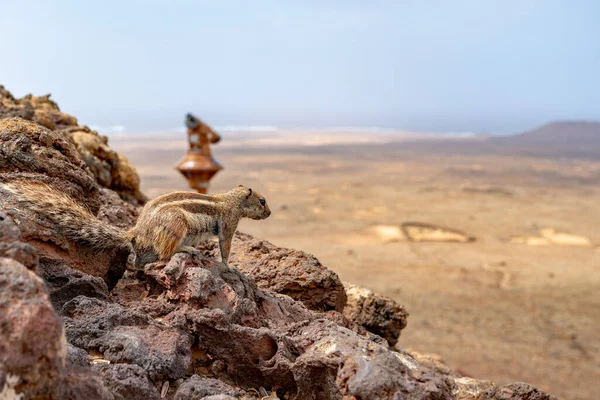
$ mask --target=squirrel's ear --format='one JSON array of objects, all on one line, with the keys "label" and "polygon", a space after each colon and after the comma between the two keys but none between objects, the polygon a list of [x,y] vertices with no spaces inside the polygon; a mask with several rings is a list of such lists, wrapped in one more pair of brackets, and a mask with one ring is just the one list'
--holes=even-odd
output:
[{"label": "squirrel's ear", "polygon": [[248,188],[248,192],[247,199],[248,197],[249,199],[250,195],[251,197],[253,192],[251,188]]}]

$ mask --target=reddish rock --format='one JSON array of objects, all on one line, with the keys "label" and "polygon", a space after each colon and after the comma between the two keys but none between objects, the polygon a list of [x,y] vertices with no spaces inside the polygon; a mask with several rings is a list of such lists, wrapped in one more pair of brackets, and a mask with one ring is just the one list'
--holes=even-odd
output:
[{"label": "reddish rock", "polygon": [[[497,389],[492,393],[483,395],[482,400],[491,400],[495,399],[504,400],[520,400],[524,399],[529,400],[558,400],[556,397],[545,393],[538,389],[526,383],[520,382],[516,382],[501,387]],[[485,398],[486,395],[490,397]]]},{"label": "reddish rock", "polygon": [[106,188],[110,188],[116,192],[125,200],[133,204],[143,204],[146,200],[145,196],[139,192],[140,179],[134,168],[126,158],[111,149],[108,145],[108,138],[97,133],[86,127],[71,127],[63,131],[75,144],[81,156],[100,185]]},{"label": "reddish rock", "polygon": [[253,278],[261,288],[268,289],[277,293],[285,294],[302,303],[308,308],[315,311],[326,311],[333,310],[342,312],[346,303],[346,294],[339,278],[334,272],[326,268],[313,256],[301,251],[277,247],[267,241],[255,238],[247,234],[237,233],[232,245],[232,253],[229,264],[238,268],[245,274]]},{"label": "reddish rock", "polygon": [[74,144],[62,134],[50,130],[32,122],[17,118],[0,119],[0,173],[3,180],[26,179],[32,179],[45,182],[68,194],[96,213],[100,207],[99,188],[93,176],[81,158]]},{"label": "reddish rock", "polygon": [[160,298],[172,303],[184,304],[191,309],[209,309],[221,311],[227,321],[246,326],[259,327],[263,326],[268,327],[284,325],[288,323],[308,320],[312,318],[312,313],[301,304],[294,301],[288,297],[261,290],[257,285],[238,270],[230,268],[211,257],[204,257],[200,255],[191,255],[187,253],[179,253],[174,255],[167,264],[159,262],[146,265],[145,270],[146,276],[154,287],[150,295],[156,294]]},{"label": "reddish rock", "polygon": [[[104,212],[100,216],[108,220],[118,212],[114,209],[122,208],[124,216],[130,214],[132,210],[124,205],[122,200],[107,202],[108,196],[103,193],[72,143],[61,134],[47,129],[35,123],[16,118],[0,119],[0,181],[7,182],[24,179],[44,182],[60,192],[66,193],[93,213]],[[20,240],[34,248],[40,256],[46,259],[63,262],[73,268],[104,279],[111,288],[125,271],[128,255],[122,250],[116,249],[99,252],[90,246],[69,240],[59,228],[48,218],[25,207],[15,199],[14,195],[4,190],[0,190],[0,201],[2,210],[12,218],[20,231]],[[29,248],[12,244],[9,249],[3,252],[7,255],[14,255],[24,261]],[[33,258],[28,264],[35,263]]]},{"label": "reddish rock", "polygon": [[350,320],[355,322],[367,330],[380,336],[387,340],[390,346],[394,346],[399,338],[401,330],[406,327],[408,314],[405,307],[394,300],[390,298],[377,295],[369,289],[364,288],[348,283],[344,283],[348,300],[347,304],[344,310],[344,315]]},{"label": "reddish rock", "polygon": [[[450,375],[455,377],[462,378],[463,376],[459,373],[450,368],[442,359],[440,355],[429,353],[425,354],[410,350],[405,351],[412,357],[416,360],[422,365],[438,373],[446,375]],[[397,349],[397,351],[403,352],[403,349]]]},{"label": "reddish rock", "polygon": [[102,377],[104,384],[114,396],[115,400],[159,400],[160,394],[149,379],[148,374],[143,368],[137,365],[125,364],[99,364],[92,367],[93,370],[98,372]]},{"label": "reddish rock", "polygon": [[5,88],[0,85],[0,119],[6,119],[16,117],[31,121],[52,131],[71,143],[79,154],[78,158],[83,161],[99,185],[117,192],[123,199],[134,205],[141,205],[146,201],[146,197],[139,191],[140,178],[134,168],[124,156],[113,151],[108,145],[108,137],[100,135],[86,126],[80,126],[75,117],[61,112],[57,104],[50,99],[50,95],[40,96],[27,95],[20,99],[14,98]]},{"label": "reddish rock", "polygon": [[57,385],[64,369],[67,349],[61,322],[53,308],[46,293],[43,281],[32,272],[16,261],[6,258],[0,258],[0,370],[4,376],[12,375],[20,378],[14,390],[24,394],[27,399],[50,399],[57,394]]},{"label": "reddish rock", "polygon": [[189,367],[191,362],[191,335],[177,328],[156,320],[146,314],[130,309],[126,309],[117,304],[86,297],[80,296],[64,304],[61,311],[65,325],[67,339],[71,344],[89,351],[96,350],[103,354],[103,358],[113,363],[136,364],[143,368],[152,380],[165,378],[174,379],[180,379]]},{"label": "reddish rock", "polygon": [[200,400],[205,399],[210,396],[222,395],[239,397],[244,395],[246,392],[236,389],[225,383],[216,379],[204,377],[197,375],[193,375],[179,386],[174,396],[174,400]]},{"label": "reddish rock", "polygon": [[558,400],[555,396],[549,395],[530,385],[522,382],[512,383],[504,386],[500,386],[488,381],[483,381],[465,377],[455,379],[455,395],[458,400]]},{"label": "reddish rock", "polygon": [[39,257],[34,247],[21,241],[21,232],[11,216],[4,212],[0,211],[0,257],[4,257],[11,258],[19,262],[32,271],[37,272],[37,268],[39,263]]},{"label": "reddish rock", "polygon": [[139,209],[131,204],[122,200],[116,192],[103,188],[100,191],[100,197],[101,205],[97,215],[98,218],[103,221],[122,229],[128,229],[135,225],[139,212]]},{"label": "reddish rock", "polygon": [[366,330],[363,326],[359,325],[355,322],[347,318],[342,314],[336,311],[330,311],[316,314],[319,318],[322,318],[333,322],[340,326],[351,330],[361,336],[381,345],[389,347],[388,343],[385,339],[380,336]]},{"label": "reddish rock", "polygon": [[442,399],[455,400],[452,391],[452,383],[447,377],[435,373],[423,367],[410,356],[389,350],[387,346],[383,346],[369,340],[359,337],[354,333],[328,321],[317,320],[310,324],[293,329],[290,333],[301,354],[295,361],[293,369],[298,386],[299,398],[330,398],[359,399],[366,398],[389,399]]},{"label": "reddish rock", "polygon": [[67,357],[66,362],[69,367],[85,367],[89,366],[90,362],[90,358],[88,352],[80,348],[76,347],[69,343],[67,343]]},{"label": "reddish rock", "polygon": [[69,267],[69,265],[61,261],[42,257],[38,274],[44,279],[52,304],[56,310],[60,311],[65,303],[79,296],[83,296],[105,300],[109,299],[108,288],[105,282],[100,278],[89,275]]},{"label": "reddish rock", "polygon": [[[287,395],[291,399],[368,398],[437,399],[457,400],[468,393],[499,393],[500,387],[484,381],[477,381],[479,386],[467,386],[460,376],[447,373],[443,368],[436,368],[426,363],[422,364],[409,354],[399,350],[391,350],[386,340],[368,334],[354,323],[335,311],[320,314],[298,309],[298,304],[285,296],[276,296],[259,288],[238,271],[228,268],[216,260],[213,254],[205,249],[206,255],[181,253],[174,256],[168,264],[158,263],[147,265],[145,271],[153,301],[166,302],[176,306],[160,318],[165,323],[189,332],[196,338],[195,347],[192,364],[213,372],[221,379],[247,387],[264,386],[277,391],[280,397]],[[393,303],[385,305],[402,317],[402,307]],[[379,310],[378,318],[381,322],[385,313],[373,305],[365,308]],[[385,300],[372,295],[366,304]],[[398,316],[391,318],[398,324]]]},{"label": "reddish rock", "polygon": [[117,398],[112,392],[112,388],[107,387],[99,374],[86,367],[86,368],[78,367],[80,368],[70,368],[62,378],[60,384],[58,400],[113,400],[122,399],[122,397]]}]

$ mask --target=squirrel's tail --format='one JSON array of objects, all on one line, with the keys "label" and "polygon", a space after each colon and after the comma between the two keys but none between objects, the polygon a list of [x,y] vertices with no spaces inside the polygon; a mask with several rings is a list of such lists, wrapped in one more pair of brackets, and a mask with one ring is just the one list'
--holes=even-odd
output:
[{"label": "squirrel's tail", "polygon": [[19,203],[31,210],[38,213],[52,221],[63,235],[72,240],[89,246],[98,250],[103,250],[113,248],[119,248],[125,250],[132,250],[131,239],[127,232],[101,221],[86,208],[68,195],[57,190],[44,183],[33,181],[20,180],[8,183],[0,182],[0,189],[4,190],[13,194]]}]

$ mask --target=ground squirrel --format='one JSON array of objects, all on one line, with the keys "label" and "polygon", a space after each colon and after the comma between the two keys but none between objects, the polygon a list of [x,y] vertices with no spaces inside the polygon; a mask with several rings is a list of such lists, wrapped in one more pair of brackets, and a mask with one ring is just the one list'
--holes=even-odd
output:
[{"label": "ground squirrel", "polygon": [[142,210],[135,227],[127,233],[133,240],[134,247],[136,254],[136,265],[141,265],[157,260],[168,260],[175,252],[194,250],[193,247],[212,236],[218,236],[222,261],[227,265],[232,239],[240,219],[245,217],[257,220],[268,218],[271,212],[263,196],[249,188],[241,185],[225,193],[208,195],[191,192],[175,192],[162,195],[148,202]]},{"label": "ground squirrel", "polygon": [[1,188],[16,195],[17,200],[34,211],[44,215],[54,222],[67,237],[73,240],[85,243],[99,250],[113,248],[122,248],[135,252],[138,267],[157,260],[168,261],[175,253],[183,251],[196,251],[192,247],[213,236],[218,236],[222,262],[227,265],[233,236],[241,218],[264,219],[269,217],[271,213],[264,197],[251,189],[241,185],[225,193],[207,195],[191,192],[174,192],[162,195],[148,202],[143,208],[134,228],[128,231],[122,230],[101,221],[71,197],[43,183],[31,181],[19,181],[8,183],[0,183]]}]

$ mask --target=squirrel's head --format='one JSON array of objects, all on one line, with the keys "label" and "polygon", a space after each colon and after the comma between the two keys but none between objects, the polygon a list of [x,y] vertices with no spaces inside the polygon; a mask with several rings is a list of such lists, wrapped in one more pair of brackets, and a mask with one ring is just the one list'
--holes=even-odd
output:
[{"label": "squirrel's head", "polygon": [[268,218],[271,214],[271,212],[265,198],[261,195],[253,190],[242,185],[239,185],[235,190],[239,193],[242,199],[242,207],[243,217],[259,220]]}]

